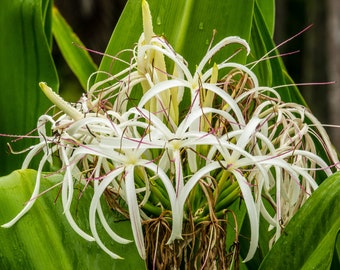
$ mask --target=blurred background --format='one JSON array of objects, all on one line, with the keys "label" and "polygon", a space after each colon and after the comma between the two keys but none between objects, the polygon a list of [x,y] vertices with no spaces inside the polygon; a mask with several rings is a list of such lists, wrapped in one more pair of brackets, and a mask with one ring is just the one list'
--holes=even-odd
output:
[{"label": "blurred background", "polygon": [[[335,81],[331,84],[303,86],[300,89],[307,103],[313,112],[324,125],[338,125],[339,127],[326,127],[335,146],[340,149],[340,58],[340,0],[330,0],[321,1],[313,0],[276,0],[276,26],[274,40],[278,44],[288,39],[308,26],[313,25],[310,29],[278,49],[282,54],[299,50],[300,52],[283,58],[289,73],[296,83],[318,83]],[[126,0],[77,0],[71,1],[55,0],[55,4],[87,47],[100,52],[104,52],[115,25],[125,5]],[[77,82],[59,55],[56,48],[54,52],[58,70],[64,73],[60,77],[61,89],[67,89],[66,84],[72,84],[75,89]],[[99,64],[101,56],[93,54],[96,63]]]}]

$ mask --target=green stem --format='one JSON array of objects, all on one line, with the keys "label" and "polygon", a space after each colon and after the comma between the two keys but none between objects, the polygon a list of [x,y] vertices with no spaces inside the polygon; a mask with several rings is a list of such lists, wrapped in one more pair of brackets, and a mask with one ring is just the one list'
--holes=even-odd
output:
[{"label": "green stem", "polygon": [[168,210],[172,209],[168,198],[163,194],[161,186],[155,184],[151,184],[150,186],[152,197],[155,203],[161,203],[164,208]]},{"label": "green stem", "polygon": [[228,195],[224,197],[220,196],[219,197],[219,198],[224,198],[216,204],[215,209],[216,212],[226,209],[227,207],[237,199],[239,198],[241,190],[237,182],[235,182],[224,192],[222,193]]},{"label": "green stem", "polygon": [[151,216],[158,217],[162,214],[163,210],[159,207],[156,206],[151,203],[148,202],[142,206],[143,207],[141,208],[149,214],[151,214]]}]

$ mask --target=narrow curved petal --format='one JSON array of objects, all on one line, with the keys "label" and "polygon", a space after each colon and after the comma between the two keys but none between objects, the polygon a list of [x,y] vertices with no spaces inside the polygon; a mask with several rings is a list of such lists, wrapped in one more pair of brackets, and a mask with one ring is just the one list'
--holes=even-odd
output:
[{"label": "narrow curved petal", "polygon": [[98,187],[96,188],[95,192],[91,201],[89,212],[89,223],[92,235],[93,235],[94,239],[103,250],[112,257],[115,258],[121,259],[121,257],[110,250],[104,245],[102,241],[101,241],[96,228],[96,213],[99,207],[100,203],[100,199],[103,193],[109,184],[111,183],[112,179],[119,175],[124,171],[123,167],[119,168],[118,168],[105,177]]},{"label": "narrow curved petal", "polygon": [[125,175],[126,193],[129,212],[131,222],[132,230],[139,255],[144,259],[146,258],[143,230],[142,229],[142,223],[140,215],[139,208],[137,200],[134,179],[134,166],[132,165],[126,166]]},{"label": "narrow curved petal", "polygon": [[39,164],[39,166],[37,172],[36,181],[35,186],[30,199],[28,201],[23,209],[10,221],[9,222],[2,225],[1,226],[1,227],[8,228],[12,226],[24,215],[29,211],[34,204],[39,194],[41,177],[42,170],[48,158],[48,156],[46,153],[42,158]]}]

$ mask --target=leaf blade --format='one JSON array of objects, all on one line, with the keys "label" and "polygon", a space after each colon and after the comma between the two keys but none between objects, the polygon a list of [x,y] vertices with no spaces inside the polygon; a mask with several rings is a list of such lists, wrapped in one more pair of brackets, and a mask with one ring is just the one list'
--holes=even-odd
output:
[{"label": "leaf blade", "polygon": [[[218,41],[227,36],[236,35],[249,41],[251,27],[254,1],[244,0],[236,2],[232,0],[216,1],[182,1],[178,0],[174,1],[166,0],[160,5],[158,1],[152,0],[148,2],[150,7],[153,20],[154,32],[159,35],[164,35],[177,52],[181,54],[190,63],[190,67],[193,73],[195,66],[203,56],[208,48],[213,35],[214,29],[218,30],[214,41]],[[130,0],[126,5],[113,33],[109,42],[106,52],[107,55],[116,55],[125,48],[132,48],[134,43],[138,41],[139,37],[142,32],[141,0]],[[118,64],[112,65],[112,59],[108,57],[104,57],[100,66],[100,70],[113,73],[117,72],[122,66]],[[241,61],[245,62],[245,53]]]},{"label": "leaf blade", "polygon": [[[103,239],[108,247],[119,252],[126,260],[114,260],[99,248],[95,242],[87,242],[73,231],[63,214],[62,204],[58,196],[59,188],[57,187],[40,196],[30,211],[11,228],[0,228],[0,236],[2,244],[0,248],[0,269],[34,269],[38,270],[49,269],[121,269],[126,266],[130,269],[143,269],[144,263],[138,255],[134,243],[123,245],[108,241],[109,237]],[[3,207],[0,213],[0,224],[7,222],[21,210],[23,204],[29,199],[34,186],[36,171],[32,170],[19,170],[0,178],[0,202]],[[72,209],[78,223],[84,230],[89,231],[88,218],[88,205],[92,197],[92,190],[86,190],[81,199],[74,202]],[[111,214],[108,218],[109,223],[120,235],[132,239],[131,224],[127,221],[115,222],[111,211],[105,207],[105,213]],[[62,180],[62,176],[54,175],[55,176],[42,178],[41,191],[46,190]],[[98,225],[98,232],[104,236],[104,229]]]},{"label": "leaf blade", "polygon": [[[49,5],[44,1],[45,5],[44,16],[45,21],[42,20],[42,0],[18,1],[20,0],[4,0],[1,2],[0,17],[0,31],[2,35],[0,42],[0,116],[0,134],[9,134],[24,135],[36,127],[37,115],[43,114],[51,104],[40,90],[38,84],[41,81],[47,81],[54,89],[58,89],[58,79],[53,60],[51,56],[48,37],[46,39],[45,32],[48,36],[48,31],[43,27],[46,21],[48,22],[52,11],[48,9]],[[8,153],[6,146],[7,139],[0,136],[0,149],[2,164],[0,171],[1,176],[2,175],[20,167],[23,160],[23,156],[14,156]],[[29,146],[31,142],[25,142],[21,141],[13,147],[20,150]]]},{"label": "leaf blade", "polygon": [[328,269],[331,265],[336,238],[340,227],[340,205],[338,201],[340,193],[340,185],[339,187],[340,174],[336,173],[323,182],[317,190],[312,195],[288,224],[284,232],[265,258],[259,269],[311,269],[310,266],[317,267],[314,269]]},{"label": "leaf blade", "polygon": [[79,81],[85,91],[87,87],[87,82],[90,75],[97,70],[97,66],[93,61],[88,52],[83,44],[62,16],[56,7],[53,7],[53,28],[52,26],[53,33],[59,48],[65,60]]}]

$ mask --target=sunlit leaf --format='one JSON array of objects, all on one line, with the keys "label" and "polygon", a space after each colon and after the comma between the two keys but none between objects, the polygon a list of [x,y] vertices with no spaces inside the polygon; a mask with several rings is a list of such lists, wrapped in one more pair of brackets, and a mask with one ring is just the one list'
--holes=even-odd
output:
[{"label": "sunlit leaf", "polygon": [[340,267],[340,228],[337,236],[336,241],[336,242],[334,246],[334,250],[332,262],[331,269],[339,269]]},{"label": "sunlit leaf", "polygon": [[264,16],[263,17],[267,27],[269,33],[272,38],[273,38],[275,26],[275,0],[256,0],[257,5],[261,11],[261,12]]},{"label": "sunlit leaf", "polygon": [[[60,187],[56,187],[39,198],[30,211],[16,224],[10,228],[0,228],[0,237],[1,241],[0,252],[0,269],[33,269],[37,270],[52,269],[119,269],[123,266],[127,269],[143,269],[144,264],[137,253],[134,243],[123,245],[106,241],[104,230],[98,224],[98,231],[103,234],[103,239],[107,246],[125,258],[125,260],[114,260],[97,246],[96,242],[88,242],[75,233],[68,223],[63,213],[61,201],[58,197]],[[32,170],[18,170],[7,176],[0,178],[0,201],[1,205],[0,216],[0,224],[6,223],[22,209],[24,203],[29,199],[34,186],[36,172]],[[74,202],[73,207],[77,222],[84,230],[89,231],[88,218],[88,208],[92,195],[92,191],[90,187],[82,195],[79,200]],[[120,235],[132,239],[131,227],[128,221],[115,221],[112,215],[108,215],[108,220],[110,224]],[[57,175],[42,179],[42,191],[47,189],[59,182],[61,176]],[[103,202],[104,211],[109,214],[111,212]]]},{"label": "sunlit leaf", "polygon": [[[47,1],[37,0],[24,1],[14,0],[1,0],[0,17],[0,31],[1,35],[0,44],[0,116],[0,133],[21,135],[26,134],[36,126],[37,116],[45,112],[51,104],[40,90],[38,85],[39,81],[48,81],[50,85],[54,89],[58,90],[58,80],[51,54],[51,48],[49,47],[50,37],[44,36],[49,32],[43,27],[47,25],[51,15],[50,5]],[[0,174],[4,174],[20,167],[24,156],[17,156],[9,154],[6,145],[7,139],[0,137],[1,170]],[[25,143],[21,142],[13,145],[15,150],[22,150],[33,142],[30,141]]]},{"label": "sunlit leaf", "polygon": [[[253,1],[243,0],[236,2],[232,0],[214,1],[195,1],[191,0],[187,1],[172,1],[170,0],[162,1],[161,6],[157,0],[148,1],[152,13],[154,28],[154,32],[159,35],[164,35],[177,52],[183,55],[190,64],[189,68],[193,72],[202,57],[206,52],[211,42],[217,42],[226,36],[237,35],[249,41],[252,20],[253,8]],[[107,54],[114,56],[122,50],[126,48],[133,48],[133,45],[137,42],[142,31],[141,0],[129,0],[114,31],[106,51]],[[117,71],[121,67],[116,60],[112,66],[113,60],[106,56],[101,63],[100,69],[111,72]],[[226,57],[227,53],[225,53],[221,57]],[[216,34],[214,37],[214,30],[216,30]],[[245,53],[242,58],[245,60]]]},{"label": "sunlit leaf", "polygon": [[85,49],[86,48],[62,16],[55,6],[53,9],[53,34],[55,38],[59,48],[66,62],[78,79],[84,90],[86,90],[87,81],[90,75],[97,70],[96,64],[93,61],[89,54]]},{"label": "sunlit leaf", "polygon": [[340,191],[340,187],[339,182],[340,178],[340,174],[338,173],[326,179],[312,195],[289,223],[285,229],[283,234],[264,260],[259,269],[327,269],[331,266],[335,244],[340,227],[340,205],[339,201]]}]

